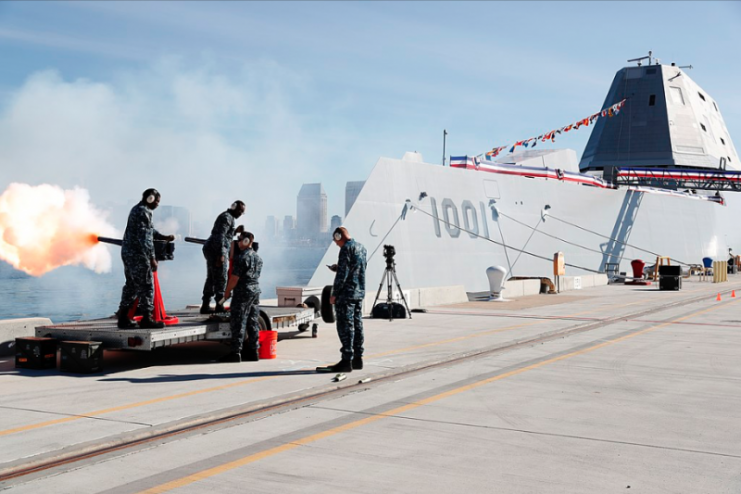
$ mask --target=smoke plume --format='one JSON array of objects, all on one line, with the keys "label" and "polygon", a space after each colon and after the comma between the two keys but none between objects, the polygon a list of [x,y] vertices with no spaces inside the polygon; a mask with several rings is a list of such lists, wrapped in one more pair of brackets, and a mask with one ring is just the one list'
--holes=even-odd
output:
[{"label": "smoke plume", "polygon": [[39,276],[61,266],[72,265],[81,265],[98,273],[111,271],[111,256],[107,248],[97,242],[97,235],[117,236],[117,231],[106,221],[106,215],[91,204],[88,191],[81,188],[65,190],[57,186],[45,184],[36,186],[12,182],[0,197],[0,258],[20,270],[34,276]]}]

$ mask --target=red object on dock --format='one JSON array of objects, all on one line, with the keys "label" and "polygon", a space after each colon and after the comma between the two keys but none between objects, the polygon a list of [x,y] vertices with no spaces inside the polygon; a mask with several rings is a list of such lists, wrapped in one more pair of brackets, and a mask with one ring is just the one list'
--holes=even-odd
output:
[{"label": "red object on dock", "polygon": [[275,359],[277,356],[277,340],[278,332],[276,331],[262,330],[264,331],[259,331],[259,355],[260,359]]},{"label": "red object on dock", "polygon": [[[158,278],[158,274],[155,270],[153,274],[154,294],[154,298],[153,302],[154,308],[152,317],[154,321],[163,322],[166,326],[178,324],[179,322],[179,318],[175,316],[169,316],[167,315],[162,297]],[[138,298],[133,305],[129,312],[129,318],[137,321],[141,320],[141,316],[134,316],[138,305]]]},{"label": "red object on dock", "polygon": [[625,283],[627,285],[640,285],[644,286],[647,285],[651,285],[651,282],[644,279],[644,272],[645,262],[639,259],[634,259],[636,260],[631,261],[631,266],[633,270],[633,280]]}]

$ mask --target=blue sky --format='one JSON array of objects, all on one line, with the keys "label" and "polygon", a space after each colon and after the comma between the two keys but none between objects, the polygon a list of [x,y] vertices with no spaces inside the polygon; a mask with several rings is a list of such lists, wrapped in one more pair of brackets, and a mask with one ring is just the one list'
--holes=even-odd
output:
[{"label": "blue sky", "polygon": [[[207,218],[244,196],[260,226],[266,214],[295,214],[295,198],[302,182],[322,181],[329,196],[329,214],[343,214],[345,181],[365,179],[379,156],[400,157],[405,151],[418,150],[430,164],[441,162],[443,128],[449,130],[448,154],[475,154],[567,124],[600,109],[615,72],[650,49],[663,61],[695,66],[688,74],[717,100],[737,149],[741,141],[741,63],[741,3],[737,2],[577,2],[223,2],[129,2],[0,2],[0,191],[13,181],[88,187],[96,203],[128,203],[152,183],[164,193],[164,202],[185,205]],[[582,150],[590,134],[585,130],[567,135],[550,146]]]}]

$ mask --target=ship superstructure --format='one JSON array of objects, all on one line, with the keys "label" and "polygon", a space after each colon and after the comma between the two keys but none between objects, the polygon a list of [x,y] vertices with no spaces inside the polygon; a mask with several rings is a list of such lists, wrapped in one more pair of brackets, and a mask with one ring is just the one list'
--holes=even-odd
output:
[{"label": "ship superstructure", "polygon": [[[453,168],[424,163],[418,153],[408,153],[400,160],[380,158],[346,218],[345,227],[369,250],[368,290],[375,289],[385,266],[379,251],[384,243],[396,245],[397,274],[403,287],[462,285],[469,291],[487,290],[486,267],[497,265],[505,267],[510,276],[551,276],[553,253],[564,252],[569,275],[604,272],[608,266],[627,272],[632,259],[642,259],[651,265],[660,254],[684,265],[701,263],[703,256],[725,261],[729,247],[741,251],[741,234],[735,226],[741,213],[741,195],[733,193],[741,179],[739,159],[716,102],[678,66],[653,64],[620,69],[614,79],[603,108],[625,100],[618,117],[597,119],[580,164],[572,150],[529,150],[496,156],[496,161],[472,160],[472,166]],[[331,245],[310,282],[311,286],[331,284],[333,274],[322,267],[337,260],[337,248]]]}]

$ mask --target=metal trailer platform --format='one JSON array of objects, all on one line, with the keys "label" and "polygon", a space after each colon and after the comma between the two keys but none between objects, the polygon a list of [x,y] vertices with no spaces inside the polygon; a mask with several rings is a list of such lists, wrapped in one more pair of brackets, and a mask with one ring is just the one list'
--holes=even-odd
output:
[{"label": "metal trailer platform", "polygon": [[[203,340],[225,340],[231,337],[229,322],[221,322],[201,314],[196,310],[185,310],[168,313],[179,318],[180,323],[160,329],[142,329],[138,328],[125,330],[119,329],[115,318],[110,318],[48,325],[37,327],[35,333],[39,337],[48,337],[66,341],[99,341],[108,349],[126,349],[142,351],[149,351],[159,348],[177,344]],[[317,335],[317,324],[313,323],[316,313],[310,308],[272,307],[260,306],[260,330],[276,330],[284,328],[295,328],[300,331],[305,331],[312,325],[312,337]]]}]

